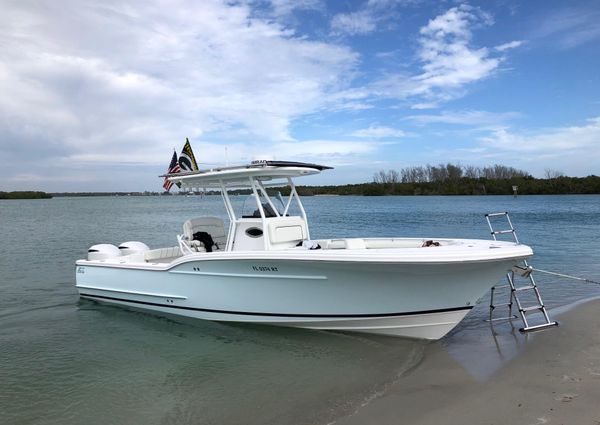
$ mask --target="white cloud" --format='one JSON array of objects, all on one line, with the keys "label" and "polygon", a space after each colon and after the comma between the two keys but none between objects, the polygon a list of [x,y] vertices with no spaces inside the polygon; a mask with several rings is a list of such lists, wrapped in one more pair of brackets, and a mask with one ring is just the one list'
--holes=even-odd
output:
[{"label": "white cloud", "polygon": [[[93,178],[106,184],[117,181],[117,174],[130,183],[135,176],[154,176],[164,170],[173,146],[179,150],[185,137],[190,137],[201,163],[224,164],[226,143],[229,163],[245,162],[257,155],[275,153],[279,159],[321,160],[349,164],[367,156],[374,160],[382,139],[407,136],[393,121],[356,130],[348,140],[294,140],[330,126],[349,115],[367,123],[378,122],[377,107],[428,109],[464,95],[470,85],[495,75],[507,54],[524,43],[518,40],[485,46],[475,42],[475,31],[492,24],[492,18],[478,8],[462,5],[447,10],[424,24],[417,35],[416,63],[406,56],[407,44],[385,45],[386,55],[398,59],[385,62],[386,70],[378,74],[368,59],[377,54],[364,44],[365,60],[338,36],[335,42],[318,41],[291,28],[295,10],[324,10],[323,0],[248,0],[236,1],[143,0],[63,0],[60,8],[41,2],[8,2],[0,15],[0,172],[3,181],[63,184]],[[510,152],[511,139],[534,143],[541,134],[522,136],[507,129],[507,123],[519,114],[467,110],[415,115],[407,119],[420,125],[436,123],[487,126],[495,131],[484,146],[488,153]],[[398,6],[406,1],[368,0],[355,12],[334,16],[330,24],[336,35],[367,34],[398,25]],[[576,34],[576,27],[569,20],[557,29],[545,29],[547,35]],[[290,124],[302,117],[307,117],[308,131]],[[577,33],[580,40],[595,29],[586,20],[585,31]]]},{"label": "white cloud", "polygon": [[415,103],[410,106],[411,109],[418,110],[433,109],[438,107],[438,102],[428,102],[430,103],[424,102],[420,102],[422,103]]},{"label": "white cloud", "polygon": [[[193,143],[194,152],[199,165],[222,165],[227,162],[231,164],[243,164],[257,158],[266,156],[270,158],[284,160],[309,160],[317,158],[337,160],[375,152],[379,145],[372,141],[360,141],[328,140],[313,140],[286,142],[269,142],[257,143],[247,142],[243,143],[237,142],[218,144],[202,140],[198,140]],[[85,166],[93,164],[101,165],[116,164],[131,166],[146,164],[152,164],[159,167],[166,167],[164,152],[157,151],[145,157],[143,163],[136,160],[136,158],[125,157],[118,152],[94,153],[75,153],[63,159],[65,166],[70,162]]]},{"label": "white cloud", "polygon": [[576,47],[580,45],[600,39],[600,27],[598,23],[600,20],[600,10],[596,7],[568,7],[558,10],[553,10],[541,18],[536,19],[535,27],[532,32],[532,38],[549,38],[553,40],[553,45],[566,49]]},{"label": "white cloud", "polygon": [[334,34],[346,34],[350,35],[365,34],[372,32],[377,28],[375,16],[368,10],[359,11],[345,14],[338,14],[334,16],[331,22],[331,29]]},{"label": "white cloud", "polygon": [[283,160],[293,160],[315,162],[323,162],[329,164],[338,164],[350,162],[354,162],[358,159],[375,152],[381,144],[373,141],[358,141],[317,139],[313,140],[286,142],[256,143],[233,143],[227,145],[227,158],[225,157],[225,146],[208,143],[199,144],[203,153],[217,164],[224,164],[226,160],[230,163],[246,163],[257,158],[265,158]]},{"label": "white cloud", "polygon": [[[491,132],[488,136],[480,138],[480,145],[470,150],[477,159],[488,158],[512,165],[518,168],[526,169],[534,175],[542,177],[546,168],[553,168],[572,176],[582,176],[599,173],[597,165],[600,161],[600,117],[595,117],[586,121],[584,125],[577,125],[542,129],[535,131],[519,131],[506,128],[499,128]],[[465,154],[470,153],[465,150]]]},{"label": "white cloud", "polygon": [[324,8],[322,0],[270,0],[271,7],[275,16],[280,17],[285,17],[291,15],[294,11],[299,10],[320,10]]},{"label": "white cloud", "polygon": [[268,150],[277,154],[278,159],[289,158],[307,159],[314,158],[323,158],[329,160],[338,160],[344,157],[368,154],[374,152],[378,146],[375,142],[340,141],[332,140],[311,140],[302,142],[286,143],[279,143],[274,145]]},{"label": "white cloud", "polygon": [[507,129],[499,129],[490,136],[482,139],[483,145],[491,148],[515,152],[555,156],[563,158],[577,156],[584,152],[587,156],[600,157],[600,116],[588,120],[586,125],[551,128],[531,134],[521,134],[512,132]]},{"label": "white cloud", "polygon": [[5,5],[0,16],[0,54],[3,58],[0,68],[0,115],[7,118],[0,122],[0,151],[3,159],[24,161],[42,158],[48,161],[75,156],[102,161],[112,156],[151,162],[174,145],[179,146],[186,136],[197,140],[202,134],[235,131],[241,139],[292,140],[288,128],[290,120],[322,108],[328,101],[329,94],[338,90],[356,64],[358,56],[346,47],[306,39],[271,21],[252,18],[252,11],[244,4],[233,5],[215,0],[197,2],[182,0],[171,2],[167,9],[160,3],[137,0],[101,2],[66,0],[58,8],[39,3],[15,2]]},{"label": "white cloud", "polygon": [[406,133],[401,130],[383,126],[371,126],[364,129],[357,130],[351,133],[351,136],[355,137],[380,139],[381,138],[392,138],[405,137]]},{"label": "white cloud", "polygon": [[414,75],[393,74],[373,84],[374,92],[381,96],[403,99],[413,99],[413,109],[425,109],[435,107],[442,103],[464,95],[466,86],[489,77],[496,71],[503,58],[491,56],[487,47],[476,48],[471,46],[473,28],[492,25],[493,21],[491,16],[477,8],[465,5],[452,8],[431,20],[420,29],[419,48],[417,55],[421,65],[421,73]]},{"label": "white cloud", "polygon": [[392,6],[396,4],[404,3],[404,1],[402,0],[368,0],[367,5],[368,8],[380,8]]},{"label": "white cloud", "polygon": [[452,9],[430,21],[428,25],[420,29],[421,36],[419,56],[423,63],[423,73],[415,78],[421,83],[416,89],[417,91],[428,92],[436,88],[459,87],[468,83],[487,77],[499,64],[499,59],[489,57],[488,48],[473,49],[469,45],[472,36],[471,27],[481,22],[489,25],[489,17],[476,9],[463,5]]},{"label": "white cloud", "polygon": [[386,27],[381,24],[387,21],[392,21],[397,15],[396,6],[411,2],[400,0],[369,0],[362,8],[356,11],[347,13],[341,13],[334,15],[330,24],[332,35],[364,35]]},{"label": "white cloud", "polygon": [[517,40],[509,42],[508,42],[495,47],[495,50],[502,52],[503,52],[507,50],[519,47],[523,44],[523,41]]},{"label": "white cloud", "polygon": [[[71,176],[52,176],[44,175],[37,173],[19,173],[8,178],[9,181],[14,183],[21,184],[35,184],[33,185],[45,184],[49,182],[56,183],[54,182],[68,183],[74,178]],[[77,180],[87,182],[94,182],[94,177],[90,176],[82,176]]]},{"label": "white cloud", "polygon": [[[481,127],[469,130],[454,131],[445,127],[439,132],[428,131],[428,137],[438,143],[432,144],[426,143],[423,147],[422,161],[431,163],[442,162],[454,162],[484,166],[494,163],[503,164],[526,170],[534,176],[543,177],[546,168],[559,170],[567,175],[574,176],[598,175],[598,163],[600,163],[600,116],[589,119],[581,124],[566,126],[536,129],[516,129],[500,123],[496,125],[492,122],[486,124],[486,113],[481,118]],[[463,123],[461,117],[457,116],[455,123]],[[508,121],[512,113],[508,113]]]},{"label": "white cloud", "polygon": [[425,125],[437,123],[471,126],[497,126],[522,116],[519,112],[503,112],[499,113],[486,111],[474,110],[465,110],[463,111],[445,111],[438,114],[424,114],[407,116],[405,119],[419,124]]}]

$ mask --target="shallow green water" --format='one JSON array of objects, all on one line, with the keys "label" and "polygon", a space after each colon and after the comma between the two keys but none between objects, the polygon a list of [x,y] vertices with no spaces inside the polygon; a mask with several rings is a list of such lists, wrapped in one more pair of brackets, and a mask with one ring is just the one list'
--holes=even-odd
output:
[{"label": "shallow green water", "polygon": [[[167,318],[79,300],[74,285],[74,261],[85,256],[88,246],[101,242],[118,244],[127,240],[141,240],[153,247],[173,245],[184,219],[218,211],[224,215],[220,198],[174,197],[123,197],[115,198],[60,198],[37,201],[0,201],[0,423],[15,424],[161,424],[172,423],[207,424],[326,424],[366,402],[420,360],[427,347],[422,341],[259,326],[247,326]],[[509,210],[522,240],[536,250],[534,266],[598,279],[600,275],[600,251],[596,246],[600,233],[600,196],[517,197],[322,197],[304,198],[313,238],[350,236],[489,237],[483,213]],[[487,297],[473,310],[462,324],[440,343],[452,354],[465,344],[488,345],[489,326],[481,321],[487,314]],[[567,304],[575,300],[600,294],[599,286],[539,277],[544,297],[550,308]],[[508,325],[497,325],[500,335],[511,335]],[[235,203],[243,203],[245,197],[236,197]]]}]

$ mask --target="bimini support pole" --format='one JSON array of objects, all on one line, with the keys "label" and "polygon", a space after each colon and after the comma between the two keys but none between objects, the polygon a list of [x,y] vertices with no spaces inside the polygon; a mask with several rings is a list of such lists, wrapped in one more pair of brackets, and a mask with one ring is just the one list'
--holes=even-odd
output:
[{"label": "bimini support pole", "polygon": [[229,228],[226,246],[225,251],[231,251],[233,244],[235,235],[235,231],[237,226],[237,221],[234,210],[230,201],[226,186],[222,180],[219,180],[220,187],[223,200],[224,201],[229,218]]},{"label": "bimini support pole", "polygon": [[310,233],[309,229],[307,216],[304,208],[296,189],[295,185],[289,176],[287,179],[289,185],[291,189],[290,193],[290,197],[288,201],[288,205],[286,207],[284,213],[284,217],[287,212],[291,202],[292,197],[296,196],[295,197],[303,219],[305,224],[307,234],[306,237],[310,241]]},{"label": "bimini support pole", "polygon": [[264,249],[267,250],[269,249],[269,243],[268,230],[266,226],[267,225],[265,212],[261,202],[259,194],[256,188],[255,181],[253,177],[249,177],[250,186],[251,186],[253,194],[255,199],[261,216],[263,235]]}]

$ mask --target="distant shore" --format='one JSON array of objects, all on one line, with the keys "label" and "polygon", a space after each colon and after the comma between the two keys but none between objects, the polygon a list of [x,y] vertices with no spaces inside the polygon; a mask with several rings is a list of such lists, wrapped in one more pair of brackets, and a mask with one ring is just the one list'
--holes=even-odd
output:
[{"label": "distant shore", "polygon": [[0,192],[0,200],[5,199],[9,200],[14,199],[48,199],[52,198],[52,195],[45,192],[37,191],[14,191],[12,192]]},{"label": "distant shore", "polygon": [[300,195],[341,195],[386,196],[392,195],[401,196],[425,196],[508,195],[543,195],[566,194],[600,194],[600,177],[596,176],[581,177],[568,177],[564,176],[548,179],[539,179],[529,176],[501,179],[477,178],[460,177],[434,181],[405,182],[401,181],[380,183],[373,182],[369,183],[329,186],[298,186],[297,189]]},{"label": "distant shore", "polygon": [[[585,177],[569,177],[563,176],[547,179],[539,179],[529,176],[525,176],[502,179],[472,178],[463,177],[455,179],[449,178],[441,181],[366,183],[339,185],[315,186],[297,186],[298,193],[302,196],[336,195],[345,196],[454,196],[511,195],[565,195],[600,194],[600,177],[592,175]],[[217,191],[197,192],[176,191],[172,192],[153,191],[109,192],[58,192],[50,193],[30,191],[26,192],[0,192],[0,199],[23,199],[61,197],[127,196],[164,196],[219,195]],[[268,192],[274,194],[280,192],[284,195],[289,195],[289,186],[279,188],[269,188]],[[234,190],[229,193],[243,195],[250,194],[250,190]]]},{"label": "distant shore", "polygon": [[422,363],[406,375],[402,377],[384,394],[350,416],[336,421],[335,425],[360,425],[367,424],[390,425],[405,424],[420,425],[440,423],[451,425],[477,424],[498,425],[529,424],[600,424],[600,332],[600,300],[594,300],[578,306],[558,317],[561,326],[533,334],[524,339],[524,348],[507,364],[482,382],[478,382],[450,357],[441,344],[431,345]]}]

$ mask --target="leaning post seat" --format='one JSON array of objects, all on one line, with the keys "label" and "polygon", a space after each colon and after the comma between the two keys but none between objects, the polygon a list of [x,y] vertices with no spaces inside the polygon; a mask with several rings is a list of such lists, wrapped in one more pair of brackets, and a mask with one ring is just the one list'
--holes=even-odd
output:
[{"label": "leaning post seat", "polygon": [[214,217],[209,216],[205,217],[200,217],[187,220],[183,225],[183,235],[186,241],[192,242],[194,233],[199,232],[205,232],[210,234],[218,249],[224,249],[227,236],[224,225],[224,220],[219,217]]}]

